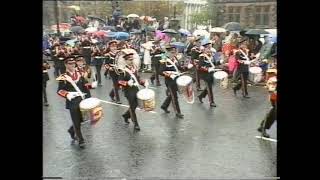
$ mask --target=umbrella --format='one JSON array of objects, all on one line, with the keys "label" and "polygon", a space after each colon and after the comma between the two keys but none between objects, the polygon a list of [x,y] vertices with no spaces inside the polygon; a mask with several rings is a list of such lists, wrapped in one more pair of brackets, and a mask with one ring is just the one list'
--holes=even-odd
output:
[{"label": "umbrella", "polygon": [[116,38],[117,32],[108,32],[106,35],[106,37],[111,38]]},{"label": "umbrella", "polygon": [[103,29],[101,30],[110,30],[114,32],[116,31],[116,28],[113,26],[106,26],[101,28]]},{"label": "umbrella", "polygon": [[126,17],[131,18],[137,18],[140,17],[136,14],[130,14]]},{"label": "umbrella", "polygon": [[128,40],[129,38],[129,34],[126,32],[116,32],[116,39],[119,40]]},{"label": "umbrella", "polygon": [[70,28],[70,31],[75,32],[75,33],[84,32],[84,28],[80,26],[74,26]]},{"label": "umbrella", "polygon": [[90,33],[98,31],[96,30],[98,29],[94,27],[90,27],[86,29],[85,30],[85,31]]},{"label": "umbrella", "polygon": [[177,34],[178,32],[173,29],[166,29],[161,32],[166,33],[171,34],[169,33],[173,34]]},{"label": "umbrella", "polygon": [[72,47],[74,47],[77,41],[78,43],[78,40],[76,39],[71,39],[73,40],[69,40],[65,42],[66,44]]},{"label": "umbrella", "polygon": [[219,33],[226,32],[226,29],[219,27],[214,27],[216,28],[212,28],[208,31],[213,32],[218,32]]},{"label": "umbrella", "polygon": [[270,33],[262,29],[252,29],[248,30],[245,34],[250,35],[257,35],[264,34],[268,34]]},{"label": "umbrella", "polygon": [[273,35],[277,35],[277,29],[263,29]]},{"label": "umbrella", "polygon": [[177,31],[184,35],[188,35],[187,36],[192,34],[187,30],[185,29],[180,29]]},{"label": "umbrella", "polygon": [[95,32],[92,34],[102,37],[107,35],[107,32],[105,31],[98,31],[96,32]]},{"label": "umbrella", "polygon": [[90,19],[95,19],[100,21],[105,24],[106,24],[106,21],[98,17],[88,15],[87,17]]},{"label": "umbrella", "polygon": [[179,49],[184,49],[186,45],[184,43],[180,42],[174,42],[170,44],[172,45]]},{"label": "umbrella", "polygon": [[204,36],[208,38],[210,37],[210,33],[205,30],[195,30],[193,33],[194,36]]},{"label": "umbrella", "polygon": [[147,26],[143,29],[146,31],[154,32],[156,29],[152,26]]},{"label": "umbrella", "polygon": [[137,30],[135,29],[131,32],[129,33],[134,34],[141,34],[143,32],[141,30]]},{"label": "umbrella", "polygon": [[222,27],[227,30],[230,31],[241,31],[242,28],[241,27],[240,23],[236,22],[230,22],[228,23],[227,23],[223,26]]}]

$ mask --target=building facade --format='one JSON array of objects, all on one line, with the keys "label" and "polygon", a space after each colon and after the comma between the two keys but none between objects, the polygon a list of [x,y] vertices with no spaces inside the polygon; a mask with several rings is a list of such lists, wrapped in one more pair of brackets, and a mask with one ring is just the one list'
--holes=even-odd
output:
[{"label": "building facade", "polygon": [[239,22],[243,28],[277,28],[277,0],[213,0],[209,2],[214,4],[211,5],[216,7],[216,12],[216,17],[213,21],[213,26],[221,26],[228,22]]},{"label": "building facade", "polygon": [[206,8],[207,2],[206,0],[196,0],[198,1],[192,0],[184,0],[185,9],[184,12],[184,18],[181,23],[181,26],[189,30],[194,29],[196,25],[191,23],[192,14],[195,13],[199,12],[203,9]]}]

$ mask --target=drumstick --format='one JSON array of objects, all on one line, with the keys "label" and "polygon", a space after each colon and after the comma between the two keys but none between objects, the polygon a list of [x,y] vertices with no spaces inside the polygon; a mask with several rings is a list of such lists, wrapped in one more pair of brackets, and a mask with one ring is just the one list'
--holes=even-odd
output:
[{"label": "drumstick", "polygon": [[[107,101],[99,99],[100,101],[104,103],[109,104],[120,106],[125,107],[130,107],[127,105],[119,104]],[[156,113],[158,112],[152,111],[146,111],[144,112]],[[137,107],[136,109],[141,111],[145,111],[142,109]]]}]

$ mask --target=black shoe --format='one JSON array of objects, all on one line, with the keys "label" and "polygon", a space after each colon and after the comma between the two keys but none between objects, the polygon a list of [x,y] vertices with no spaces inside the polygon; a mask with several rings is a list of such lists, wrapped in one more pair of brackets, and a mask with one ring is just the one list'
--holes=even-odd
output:
[{"label": "black shoe", "polygon": [[116,103],[118,104],[122,104],[119,99],[118,101],[117,99]]},{"label": "black shoe", "polygon": [[243,95],[243,98],[248,98],[246,99],[251,98],[247,95]]},{"label": "black shoe", "polygon": [[263,137],[270,138],[270,135],[265,132],[263,132],[262,135]]},{"label": "black shoe", "polygon": [[134,126],[134,130],[139,131],[140,131],[140,128],[138,124],[135,124]]},{"label": "black shoe", "polygon": [[217,106],[213,101],[211,104],[210,102],[210,107],[216,107]]},{"label": "black shoe", "polygon": [[202,98],[203,97],[198,96],[200,103],[203,103]]},{"label": "black shoe", "polygon": [[44,106],[48,106],[50,105],[46,102],[45,104],[44,102]]},{"label": "black shoe", "polygon": [[183,114],[179,113],[175,115],[177,116],[175,117],[182,118],[185,116]]},{"label": "black shoe", "polygon": [[111,97],[112,102],[116,102],[115,101],[114,97],[113,97],[109,95],[110,99]]},{"label": "black shoe", "polygon": [[152,78],[150,78],[150,80],[152,84],[153,86],[154,84],[154,79]]},{"label": "black shoe", "polygon": [[130,119],[122,115],[123,119],[124,117],[124,122],[127,124],[131,123],[127,120]]},{"label": "black shoe", "polygon": [[165,113],[170,113],[170,111],[168,110],[166,110],[168,109],[161,106],[161,109],[165,111]]},{"label": "black shoe", "polygon": [[234,87],[233,89],[233,92],[235,96],[237,95],[237,91]]},{"label": "black shoe", "polygon": [[256,130],[261,133],[262,131],[262,127],[260,127]]},{"label": "black shoe", "polygon": [[69,133],[71,138],[73,139],[71,140],[76,140],[75,133],[75,132],[70,129],[69,128],[68,133]]},{"label": "black shoe", "polygon": [[80,148],[84,148],[85,147],[85,143],[83,139],[82,141],[79,141],[79,146]]}]

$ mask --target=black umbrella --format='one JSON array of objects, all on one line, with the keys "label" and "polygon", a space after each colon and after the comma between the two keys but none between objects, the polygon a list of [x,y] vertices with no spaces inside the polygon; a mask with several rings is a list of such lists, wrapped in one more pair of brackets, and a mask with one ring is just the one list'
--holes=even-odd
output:
[{"label": "black umbrella", "polygon": [[141,34],[143,32],[140,30],[135,29],[131,32],[129,33],[133,34]]},{"label": "black umbrella", "polygon": [[150,26],[146,26],[145,29],[145,31],[154,32],[156,29],[154,27]]},{"label": "black umbrella", "polygon": [[70,31],[77,33],[80,33],[85,31],[83,27],[79,26],[72,26],[70,29]]},{"label": "black umbrella", "polygon": [[100,21],[105,24],[106,24],[106,21],[98,17],[88,15],[87,17],[90,19],[95,19]]},{"label": "black umbrella", "polygon": [[166,33],[168,33],[171,34],[169,33],[173,34],[177,34],[178,32],[173,29],[166,29],[161,32]]},{"label": "black umbrella", "polygon": [[223,26],[222,27],[229,31],[241,31],[242,28],[241,27],[240,23],[236,22],[231,22],[227,23]]},{"label": "black umbrella", "polygon": [[264,34],[268,34],[270,33],[262,29],[252,29],[248,30],[245,34],[250,35],[257,35]]}]

